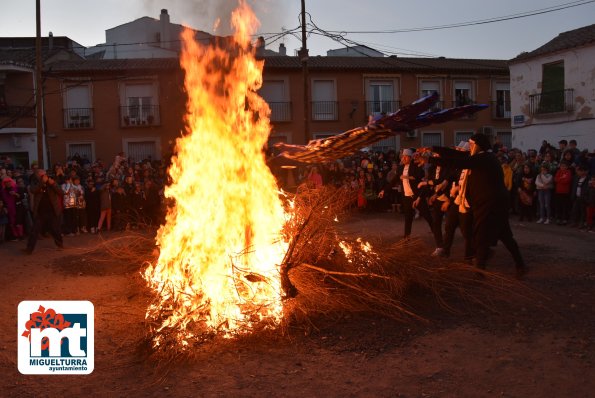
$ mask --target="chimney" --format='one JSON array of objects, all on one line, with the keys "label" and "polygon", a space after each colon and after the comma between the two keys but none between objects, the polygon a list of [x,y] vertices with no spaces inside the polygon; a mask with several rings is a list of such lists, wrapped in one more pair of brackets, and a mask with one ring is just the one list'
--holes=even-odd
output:
[{"label": "chimney", "polygon": [[53,34],[50,30],[48,37],[48,46],[49,50],[52,50],[53,48]]},{"label": "chimney", "polygon": [[170,18],[167,9],[161,9],[160,20],[160,31],[161,47],[167,49],[171,48],[171,39]]},{"label": "chimney", "polygon": [[279,48],[279,55],[286,56],[286,48],[284,44],[285,43],[280,43]]},{"label": "chimney", "polygon": [[259,36],[257,39],[255,46],[256,48],[256,55],[258,56],[262,56],[264,55],[265,45],[265,40],[263,36]]}]

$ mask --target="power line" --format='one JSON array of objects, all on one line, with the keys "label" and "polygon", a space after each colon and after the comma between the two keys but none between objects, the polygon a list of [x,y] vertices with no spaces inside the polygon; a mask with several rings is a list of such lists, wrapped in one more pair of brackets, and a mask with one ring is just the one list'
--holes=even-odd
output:
[{"label": "power line", "polygon": [[[346,38],[340,34],[333,34],[326,31],[320,28],[314,23],[310,14],[308,14],[310,21],[309,23],[313,26],[312,34],[318,34],[329,38],[343,45],[348,46],[361,46],[358,42]],[[387,59],[383,57],[373,57],[365,52],[361,51],[356,48],[353,48],[354,51],[359,53],[363,56],[372,58],[376,59],[380,62],[386,64],[387,66],[394,67],[394,64]],[[400,61],[411,65],[425,67],[428,66],[414,61],[410,59],[405,59],[401,58]]]},{"label": "power line", "polygon": [[381,30],[342,31],[330,30],[326,32],[332,34],[389,34],[436,30],[447,29],[485,24],[499,22],[527,17],[549,13],[588,4],[595,2],[595,0],[580,0],[536,10],[486,19],[455,23],[450,24],[433,26],[401,29]]},{"label": "power line", "polygon": [[[347,38],[340,34],[332,34],[320,28],[314,23],[310,14],[308,14],[312,28],[312,34],[316,34],[327,37],[345,46],[360,46],[363,44]],[[363,56],[375,59],[382,63],[386,64],[387,66],[394,67],[394,64],[384,57],[373,57],[365,52],[361,51],[356,48],[352,48],[352,50],[359,53]],[[398,58],[402,62],[413,66],[426,67],[428,65],[406,58]],[[475,66],[486,66],[469,60],[465,60],[459,59],[459,62]]]}]

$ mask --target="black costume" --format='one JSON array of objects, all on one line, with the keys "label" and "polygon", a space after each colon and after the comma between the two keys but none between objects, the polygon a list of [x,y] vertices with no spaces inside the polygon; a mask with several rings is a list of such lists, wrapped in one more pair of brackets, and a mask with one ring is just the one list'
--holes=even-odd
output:
[{"label": "black costume", "polygon": [[500,240],[511,253],[518,271],[524,270],[525,265],[517,243],[514,238],[510,226],[508,216],[508,192],[505,187],[503,173],[500,163],[494,154],[489,151],[490,147],[488,138],[482,134],[475,134],[470,138],[479,148],[479,152],[469,156],[465,153],[456,151],[446,148],[433,148],[434,151],[443,157],[429,159],[431,163],[449,165],[463,169],[469,169],[471,172],[467,179],[466,197],[471,209],[473,220],[473,235],[476,254],[475,262],[478,267],[484,269],[489,255],[490,247]]},{"label": "black costume", "polygon": [[[405,217],[404,238],[409,238],[411,234],[412,226],[415,214],[415,210],[413,206],[414,201],[420,196],[420,190],[417,185],[425,178],[425,172],[411,161],[407,172],[412,195],[408,196],[404,186],[403,174],[407,165],[400,165],[397,172],[391,181],[386,184],[384,191],[387,192],[392,188],[397,180],[401,187],[402,197],[401,201],[402,207],[402,211]],[[420,205],[418,208],[420,214],[428,223],[431,227],[432,222],[430,213],[426,201],[420,201]]]},{"label": "black costume", "polygon": [[33,196],[33,224],[32,229],[29,235],[26,251],[31,254],[35,247],[39,235],[44,229],[48,229],[53,237],[56,245],[61,248],[63,247],[63,242],[60,229],[60,217],[62,213],[62,206],[61,204],[63,193],[60,187],[56,182],[49,184],[40,179],[36,179],[31,182],[30,191]]}]

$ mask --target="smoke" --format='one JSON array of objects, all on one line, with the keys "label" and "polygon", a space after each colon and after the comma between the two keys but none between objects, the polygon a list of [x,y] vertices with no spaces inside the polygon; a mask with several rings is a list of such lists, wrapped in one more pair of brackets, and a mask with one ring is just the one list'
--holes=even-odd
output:
[{"label": "smoke", "polygon": [[[230,21],[232,12],[238,5],[238,1],[234,0],[171,0],[166,2],[154,0],[143,0],[144,11],[149,17],[158,18],[161,8],[167,7],[171,22],[185,25],[195,29],[222,36],[230,35],[232,31]],[[255,13],[260,22],[259,32],[269,33],[274,32],[281,32],[283,28],[294,28],[298,23],[298,10],[286,0],[246,0]]]}]

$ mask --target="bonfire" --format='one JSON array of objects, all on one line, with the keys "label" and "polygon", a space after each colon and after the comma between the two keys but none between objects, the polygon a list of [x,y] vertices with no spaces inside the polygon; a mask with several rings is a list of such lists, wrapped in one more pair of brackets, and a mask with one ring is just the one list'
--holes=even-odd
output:
[{"label": "bonfire", "polygon": [[397,318],[420,319],[402,300],[411,285],[425,285],[441,297],[444,292],[457,291],[471,278],[469,268],[460,264],[426,264],[427,257],[412,255],[408,248],[417,244],[415,240],[402,243],[368,242],[360,238],[347,239],[342,234],[338,220],[347,214],[353,199],[351,192],[333,188],[309,189],[305,187],[294,194],[281,192],[267,164],[263,150],[271,130],[268,104],[256,93],[262,83],[263,61],[256,60],[250,38],[258,26],[258,20],[243,0],[232,14],[233,38],[215,45],[204,46],[195,41],[191,30],[184,31],[181,65],[185,72],[185,88],[187,93],[186,132],[176,141],[176,151],[169,172],[171,182],[164,192],[170,203],[165,222],[157,233],[158,258],[147,267],[143,275],[155,298],[146,311],[153,346],[173,348],[180,351],[214,336],[230,337],[300,321],[305,316],[336,311],[370,311]]}]

